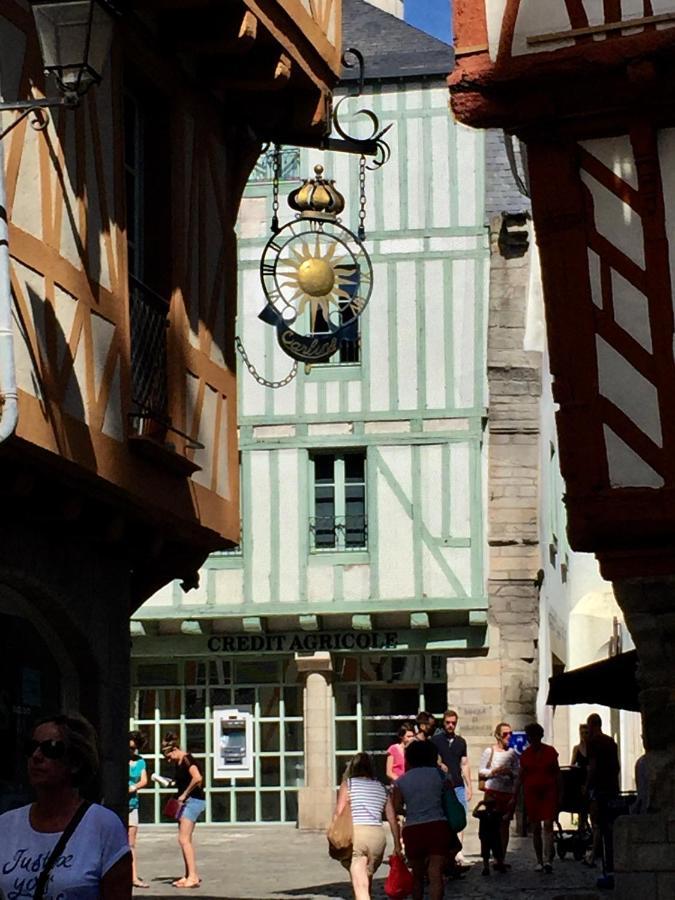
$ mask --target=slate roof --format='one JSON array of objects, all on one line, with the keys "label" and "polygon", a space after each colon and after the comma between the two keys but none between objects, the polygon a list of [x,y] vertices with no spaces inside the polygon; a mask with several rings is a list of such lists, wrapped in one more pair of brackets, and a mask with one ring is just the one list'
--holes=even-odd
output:
[{"label": "slate roof", "polygon": [[[454,65],[454,52],[450,45],[419,30],[363,0],[343,0],[342,18],[343,28],[343,49],[354,47],[360,50],[364,57],[366,81],[379,80],[417,79],[432,76],[447,77]],[[351,81],[358,77],[358,69],[342,69],[341,81]]]}]

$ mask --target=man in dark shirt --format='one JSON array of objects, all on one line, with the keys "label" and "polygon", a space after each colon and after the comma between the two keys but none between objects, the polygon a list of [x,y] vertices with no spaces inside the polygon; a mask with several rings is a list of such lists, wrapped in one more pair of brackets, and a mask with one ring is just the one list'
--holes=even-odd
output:
[{"label": "man in dark shirt", "polygon": [[[446,778],[453,787],[458,798],[465,808],[468,817],[468,805],[472,797],[471,776],[468,758],[467,745],[465,739],[456,733],[458,721],[458,715],[455,710],[447,709],[443,717],[443,729],[432,736],[432,740],[446,769]],[[462,863],[461,855],[457,855],[457,861]],[[463,839],[461,833],[458,838]]]},{"label": "man in dark shirt", "polygon": [[613,837],[614,812],[613,807],[620,793],[620,784],[619,780],[620,768],[618,748],[614,740],[602,731],[602,719],[596,712],[587,718],[588,732],[587,747],[588,759],[587,776],[585,788],[590,804],[590,812],[597,842],[602,844],[603,877],[597,881],[599,887],[613,887],[614,880]]}]

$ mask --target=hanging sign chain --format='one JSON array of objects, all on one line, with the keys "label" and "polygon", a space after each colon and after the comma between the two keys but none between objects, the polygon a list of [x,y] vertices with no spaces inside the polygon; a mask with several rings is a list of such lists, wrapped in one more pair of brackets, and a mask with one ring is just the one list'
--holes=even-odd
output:
[{"label": "hanging sign chain", "polygon": [[279,185],[281,173],[281,148],[279,144],[275,144],[273,154],[273,185],[271,230],[275,235],[279,230],[279,219],[278,215],[279,207]]},{"label": "hanging sign chain", "polygon": [[235,345],[246,367],[253,378],[262,386],[275,389],[283,387],[290,383],[296,376],[298,369],[298,362],[294,361],[293,365],[288,375],[283,379],[276,381],[271,381],[261,376],[250,360],[239,337],[235,335]]},{"label": "hanging sign chain", "polygon": [[359,210],[357,235],[360,241],[364,241],[366,236],[365,228],[366,208],[365,174],[366,170],[366,157],[362,154],[360,158],[359,171],[359,184],[360,196],[359,201],[360,205]]}]

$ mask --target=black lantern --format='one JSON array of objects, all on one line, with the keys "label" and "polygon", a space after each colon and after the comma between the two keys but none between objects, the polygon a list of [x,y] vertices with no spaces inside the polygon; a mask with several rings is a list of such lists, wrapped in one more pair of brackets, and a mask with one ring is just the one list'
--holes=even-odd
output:
[{"label": "black lantern", "polygon": [[103,68],[110,49],[113,31],[112,8],[102,0],[36,0],[32,5],[44,66],[45,74],[54,74],[59,88],[67,102],[76,104],[92,85],[100,82]]}]

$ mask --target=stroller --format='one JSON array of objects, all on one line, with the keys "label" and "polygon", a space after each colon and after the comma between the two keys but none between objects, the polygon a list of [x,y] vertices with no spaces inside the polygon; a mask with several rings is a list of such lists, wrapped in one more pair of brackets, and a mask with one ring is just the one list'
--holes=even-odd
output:
[{"label": "stroller", "polygon": [[570,852],[576,861],[582,860],[587,851],[591,849],[593,842],[592,831],[588,823],[588,804],[582,792],[584,773],[581,769],[574,767],[561,767],[562,794],[560,799],[559,812],[569,812],[578,815],[580,825],[575,829],[564,829],[558,819],[555,824],[554,837],[557,856],[562,860]]}]

